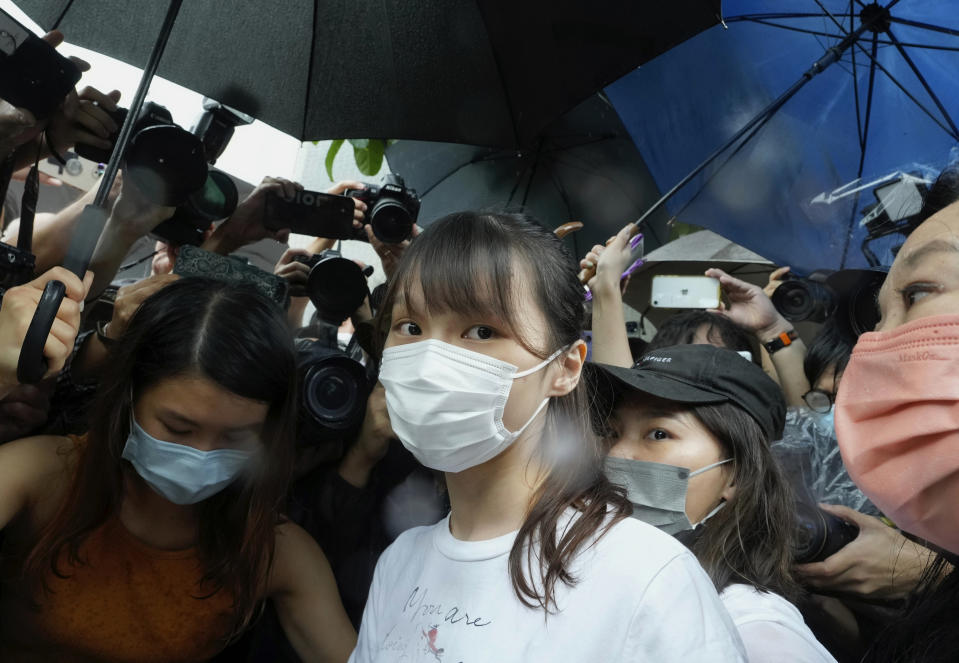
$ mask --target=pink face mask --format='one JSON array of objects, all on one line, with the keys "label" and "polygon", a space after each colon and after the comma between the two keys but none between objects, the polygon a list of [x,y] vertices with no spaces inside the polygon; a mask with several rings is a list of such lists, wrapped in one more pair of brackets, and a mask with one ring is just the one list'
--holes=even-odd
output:
[{"label": "pink face mask", "polygon": [[882,511],[904,530],[928,540],[954,553],[959,552],[959,314],[922,318],[887,332],[868,332],[859,338],[842,378],[836,403],[835,426],[842,456],[851,477]]}]

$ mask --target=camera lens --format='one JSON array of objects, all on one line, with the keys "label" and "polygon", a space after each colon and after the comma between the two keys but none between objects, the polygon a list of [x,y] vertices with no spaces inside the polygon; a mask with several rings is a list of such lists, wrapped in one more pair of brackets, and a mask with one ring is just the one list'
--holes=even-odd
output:
[{"label": "camera lens", "polygon": [[210,170],[202,188],[190,196],[187,202],[187,206],[194,215],[205,221],[213,221],[225,218],[235,210],[238,202],[238,192],[232,179],[225,173],[215,170]]},{"label": "camera lens", "polygon": [[197,137],[174,125],[158,125],[144,128],[132,139],[125,155],[126,163],[123,173],[132,180],[148,200],[156,204],[166,206],[177,206],[185,202],[189,196],[202,188],[209,175],[202,145]]},{"label": "camera lens", "polygon": [[370,215],[373,232],[380,241],[390,244],[398,244],[411,238],[414,223],[414,219],[409,210],[399,201],[389,198],[382,198],[374,206]]},{"label": "camera lens", "polygon": [[358,397],[357,376],[351,373],[350,368],[331,358],[309,370],[304,381],[304,396],[308,411],[316,419],[332,429],[347,429],[352,423],[350,413],[357,408]]},{"label": "camera lens", "polygon": [[323,320],[337,326],[360,307],[368,294],[367,282],[361,268],[351,260],[340,257],[328,257],[320,260],[312,269],[308,278],[307,289],[310,298],[317,310],[317,315]]},{"label": "camera lens", "polygon": [[878,303],[878,295],[885,278],[885,274],[874,272],[864,276],[860,285],[850,294],[848,306],[849,324],[853,334],[857,337],[865,332],[872,331],[879,322],[881,315]]},{"label": "camera lens", "polygon": [[369,385],[363,365],[338,350],[327,347],[317,340],[303,344],[299,349],[298,372],[301,377],[302,421],[301,435],[307,443],[315,443],[338,438],[358,428],[365,414]]},{"label": "camera lens", "polygon": [[796,322],[803,321],[822,322],[831,314],[835,307],[834,297],[831,291],[819,283],[807,280],[794,280],[784,282],[777,288],[772,297],[773,304],[782,316],[790,321]]},{"label": "camera lens", "polygon": [[801,502],[797,503],[796,516],[797,525],[796,529],[795,558],[797,563],[806,563],[817,560],[825,545],[826,533],[826,524],[821,510]]},{"label": "camera lens", "polygon": [[832,555],[856,538],[859,532],[857,527],[832,514],[802,502],[797,502],[796,509],[797,536],[794,554],[796,563],[809,563],[821,561]]}]

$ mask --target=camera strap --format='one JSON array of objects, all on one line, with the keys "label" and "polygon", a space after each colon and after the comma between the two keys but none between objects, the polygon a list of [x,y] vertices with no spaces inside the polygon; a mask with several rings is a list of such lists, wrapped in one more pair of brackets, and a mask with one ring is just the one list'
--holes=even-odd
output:
[{"label": "camera strap", "polygon": [[[42,142],[37,147],[37,152],[34,164],[30,169],[25,181],[23,195],[21,201],[21,208],[20,225],[17,243],[17,249],[30,253],[32,248],[32,239],[35,215],[39,196],[39,172],[38,168]],[[43,133],[43,141],[47,137]]]}]

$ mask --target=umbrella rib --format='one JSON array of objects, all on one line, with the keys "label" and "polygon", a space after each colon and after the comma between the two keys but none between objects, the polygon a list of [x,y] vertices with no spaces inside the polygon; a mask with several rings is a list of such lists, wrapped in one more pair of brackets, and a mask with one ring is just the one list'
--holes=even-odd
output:
[{"label": "umbrella rib", "polygon": [[[767,18],[772,14],[753,14],[736,16],[724,19],[726,23],[749,21],[754,23],[796,32],[837,39],[841,39],[843,35],[837,35],[832,33],[782,24],[773,22]],[[901,42],[903,46],[923,49],[959,52],[959,47]],[[892,41],[879,40],[880,46],[896,46]],[[848,16],[844,14],[834,14],[834,16]],[[823,14],[816,14],[815,16],[822,18]]]},{"label": "umbrella rib", "polygon": [[927,81],[911,57],[892,32],[891,29],[887,29],[887,33],[896,46],[903,58],[912,70],[925,90],[939,110],[945,120],[949,125],[952,130],[953,136],[959,137],[959,132],[949,113],[931,88]]},{"label": "umbrella rib", "polygon": [[870,71],[863,131],[861,146],[861,153],[858,171],[857,178],[861,177],[864,166],[868,136],[871,119],[871,112],[874,90],[876,65],[879,63],[875,56],[878,49],[878,37],[876,33],[873,33],[872,44],[872,50]]},{"label": "umbrella rib", "polygon": [[[769,19],[792,18],[823,18],[823,14],[819,12],[807,13],[783,13],[762,13],[744,14],[724,18],[725,22],[760,19],[764,20]],[[834,16],[846,17],[855,16],[854,14],[834,14]]]},{"label": "umbrella rib", "polygon": [[305,100],[301,130],[301,136],[306,137],[307,133],[308,114],[311,107],[311,93],[312,87],[311,85],[315,56],[316,33],[318,18],[317,2],[312,2],[313,6],[311,30],[310,60],[307,69],[306,89]]},{"label": "umbrella rib", "polygon": [[754,23],[782,29],[795,32],[838,39],[842,39],[843,35],[838,35],[831,33],[792,26],[777,23],[761,18],[755,18],[747,16],[731,19],[726,19],[726,23],[735,22],[748,21]]},{"label": "umbrella rib", "polygon": [[52,25],[50,29],[53,30],[57,30],[65,16],[71,8],[75,0],[69,0],[64,6],[60,13]]},{"label": "umbrella rib", "polygon": [[[505,73],[504,68],[498,56],[496,49],[491,47],[490,52],[502,90],[506,105],[510,128],[513,136],[515,146],[521,146],[522,144],[515,118],[513,100],[506,83]],[[491,34],[486,15],[481,7],[482,3],[477,0],[474,3],[482,21],[487,34]]]},{"label": "umbrella rib", "polygon": [[844,35],[849,33],[848,32],[841,22],[837,20],[833,14],[826,8],[820,0],[813,0],[820,8],[826,16],[832,20],[832,21],[839,29]]},{"label": "umbrella rib", "polygon": [[[851,71],[854,89],[854,97],[857,125],[857,131],[861,152],[864,152],[865,146],[863,131],[861,112],[861,107],[859,98],[858,79],[856,70],[855,49],[851,49],[850,53],[852,60],[852,71]],[[853,0],[850,0],[850,8],[852,5]]]},{"label": "umbrella rib", "polygon": [[875,66],[886,75],[893,84],[897,87],[921,110],[935,123],[947,133],[952,138],[959,140],[959,136],[956,135],[946,126],[892,75],[877,59],[872,57],[861,44],[857,43],[854,45],[857,47],[871,59]]},{"label": "umbrella rib", "polygon": [[890,21],[900,24],[923,29],[939,33],[955,36],[959,36],[959,30],[948,28],[941,26],[937,26],[925,23],[897,17],[890,17]]}]

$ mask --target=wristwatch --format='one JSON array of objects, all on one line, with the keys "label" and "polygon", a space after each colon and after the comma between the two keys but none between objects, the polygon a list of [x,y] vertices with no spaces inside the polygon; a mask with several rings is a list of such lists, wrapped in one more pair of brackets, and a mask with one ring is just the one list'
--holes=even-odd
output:
[{"label": "wristwatch", "polygon": [[96,323],[96,335],[104,346],[109,348],[115,344],[115,340],[107,335],[106,328],[110,321],[102,320]]},{"label": "wristwatch", "polygon": [[781,333],[775,338],[772,340],[762,344],[769,355],[771,355],[780,350],[791,345],[794,341],[798,339],[798,335],[793,328]]}]

